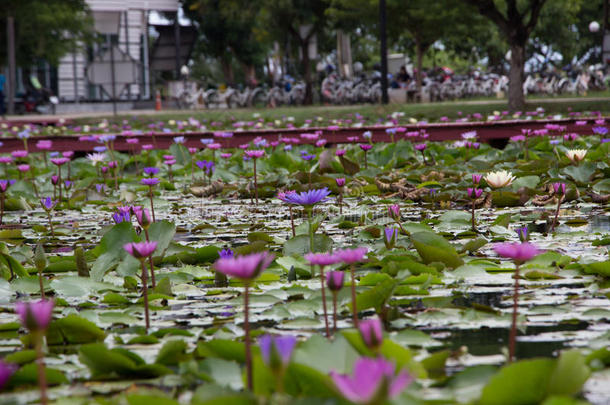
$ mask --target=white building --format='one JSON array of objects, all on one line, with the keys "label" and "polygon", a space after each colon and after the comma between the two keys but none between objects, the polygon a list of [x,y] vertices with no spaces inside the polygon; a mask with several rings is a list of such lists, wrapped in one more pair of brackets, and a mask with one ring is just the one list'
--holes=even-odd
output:
[{"label": "white building", "polygon": [[[165,26],[161,28],[153,46],[149,45],[150,12],[162,12],[177,13],[180,5],[178,0],[87,0],[100,41],[82,50],[63,56],[57,69],[57,94],[62,102],[129,100],[149,99],[154,78],[154,71],[173,71],[186,62],[194,36],[192,27]],[[177,57],[176,48],[181,48]],[[154,48],[153,55],[149,50]]]}]

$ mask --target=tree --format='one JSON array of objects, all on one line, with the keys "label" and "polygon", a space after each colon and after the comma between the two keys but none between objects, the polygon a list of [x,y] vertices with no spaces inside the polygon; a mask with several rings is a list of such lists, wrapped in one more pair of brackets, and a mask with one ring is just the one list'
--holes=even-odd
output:
[{"label": "tree", "polygon": [[232,60],[235,59],[241,63],[246,77],[246,82],[253,82],[255,74],[255,66],[259,66],[263,63],[266,53],[269,48],[261,26],[261,21],[260,17],[262,0],[185,0],[182,5],[186,15],[197,24],[199,30],[198,47],[201,53],[217,58],[220,62],[226,82],[232,85],[234,84],[234,76]]},{"label": "tree", "polygon": [[527,42],[536,26],[541,12],[547,0],[525,0],[521,1],[511,0],[496,1],[492,0],[461,0],[466,3],[476,7],[480,14],[488,18],[495,24],[505,37],[509,45],[511,54],[510,61],[508,103],[510,111],[524,110],[525,102],[523,91],[524,68],[526,57],[526,48]]},{"label": "tree", "polygon": [[265,25],[275,38],[284,38],[288,36],[296,43],[299,49],[302,71],[306,87],[305,96],[305,104],[311,104],[313,100],[313,89],[312,63],[308,52],[310,44],[315,36],[321,36],[328,21],[326,13],[329,4],[328,0],[265,0]]},{"label": "tree", "polygon": [[0,5],[0,21],[2,21],[0,32],[0,64],[6,64],[6,35],[5,22],[7,17],[12,16],[15,20],[15,39],[17,63],[22,66],[29,66],[42,59],[56,66],[62,56],[92,40],[92,21],[88,12],[88,7],[85,0],[1,0]]},{"label": "tree", "polygon": [[[388,20],[388,38],[395,43],[405,36],[414,44],[417,70],[416,78],[418,94],[421,92],[422,82],[423,60],[424,54],[436,41],[458,36],[467,33],[459,31],[461,27],[473,27],[482,21],[474,15],[458,0],[388,0],[386,4]],[[332,8],[328,11],[337,25],[347,30],[359,27],[364,23],[375,27],[378,21],[378,0],[332,0]]]}]

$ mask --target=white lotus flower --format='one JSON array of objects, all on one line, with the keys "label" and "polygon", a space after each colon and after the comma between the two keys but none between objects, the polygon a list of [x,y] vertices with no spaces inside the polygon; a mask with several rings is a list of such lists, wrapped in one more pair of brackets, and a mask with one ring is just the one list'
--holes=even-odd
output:
[{"label": "white lotus flower", "polygon": [[566,155],[572,162],[577,163],[578,163],[584,159],[586,155],[587,151],[586,149],[571,149],[566,151]]},{"label": "white lotus flower", "polygon": [[511,172],[504,170],[499,171],[491,172],[484,177],[486,181],[491,187],[496,188],[501,188],[509,186],[516,179]]},{"label": "white lotus flower", "polygon": [[91,161],[92,164],[95,165],[98,163],[103,162],[106,158],[106,157],[105,153],[90,153],[92,154],[87,154],[86,158]]}]

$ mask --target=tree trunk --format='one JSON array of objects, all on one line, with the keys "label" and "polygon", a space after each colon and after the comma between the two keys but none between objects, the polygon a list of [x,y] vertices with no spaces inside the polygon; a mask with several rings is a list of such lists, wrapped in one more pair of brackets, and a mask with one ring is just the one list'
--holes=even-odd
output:
[{"label": "tree trunk", "polygon": [[311,66],[308,49],[309,47],[309,38],[301,41],[302,56],[302,60],[304,67],[305,92],[304,105],[309,105],[313,104],[313,94],[312,87],[311,70]]},{"label": "tree trunk", "polygon": [[234,77],[233,70],[230,59],[225,57],[221,57],[220,61],[223,73],[224,79],[227,84],[227,86],[233,86],[234,82]]},{"label": "tree trunk", "polygon": [[525,44],[515,43],[511,43],[511,53],[509,77],[508,102],[510,112],[523,111],[525,106],[525,100],[523,92],[524,74],[525,50]]},{"label": "tree trunk", "polygon": [[424,53],[422,45],[420,41],[416,39],[416,63],[417,67],[416,82],[416,89],[419,101],[420,103],[422,100],[422,86],[423,74],[422,70],[423,62],[423,53]]}]

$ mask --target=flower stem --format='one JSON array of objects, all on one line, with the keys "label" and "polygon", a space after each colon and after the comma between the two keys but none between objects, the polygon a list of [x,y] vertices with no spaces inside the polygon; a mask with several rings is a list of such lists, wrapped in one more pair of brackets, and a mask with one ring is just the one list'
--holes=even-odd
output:
[{"label": "flower stem", "polygon": [[509,354],[508,363],[512,362],[515,354],[515,349],[517,329],[518,304],[519,290],[519,264],[516,264],[516,267],[514,276],[515,280],[513,298],[513,303],[512,324],[509,336]]},{"label": "flower stem", "polygon": [[254,204],[258,205],[258,194],[257,179],[256,160],[258,159],[254,158],[253,159],[254,178],[255,192],[255,199],[256,203]]},{"label": "flower stem", "polygon": [[156,221],[155,216],[155,214],[153,202],[153,193],[152,186],[149,186],[149,196],[150,200],[151,210],[153,221],[154,222]]},{"label": "flower stem", "polygon": [[475,232],[476,232],[475,217],[475,201],[473,198],[472,205],[472,215],[471,219],[472,225],[472,231]]},{"label": "flower stem", "polygon": [[[150,266],[151,276],[152,287],[155,288],[156,286],[155,276],[154,271],[154,266],[152,253],[149,257],[149,262]],[[147,228],[144,229],[145,233],[146,241],[149,242],[150,242],[148,230]]]},{"label": "flower stem", "polygon": [[350,267],[351,277],[351,287],[352,307],[353,323],[355,328],[359,328],[358,327],[357,304],[355,286],[355,265],[353,262]]},{"label": "flower stem", "polygon": [[558,216],[560,208],[561,203],[563,196],[558,196],[558,202],[555,214],[554,219],[552,226],[551,232],[554,232],[555,229],[558,221]]},{"label": "flower stem", "polygon": [[0,225],[3,225],[4,205],[5,205],[5,195],[3,191],[1,194],[0,192]]},{"label": "flower stem", "polygon": [[58,166],[58,179],[59,195],[59,199],[58,203],[61,203],[62,201],[62,185],[61,170],[61,166]]},{"label": "flower stem", "polygon": [[321,287],[322,299],[324,318],[325,323],[326,337],[330,339],[330,333],[329,329],[328,318],[326,300],[325,285],[324,270],[324,266],[319,266],[320,268],[320,275]]},{"label": "flower stem", "polygon": [[41,297],[44,301],[45,298],[45,294],[44,290],[43,281],[42,269],[41,268],[38,272],[39,284],[40,289]]},{"label": "flower stem", "polygon": [[44,405],[48,405],[47,391],[47,387],[44,358],[42,349],[43,343],[43,339],[44,335],[42,331],[33,332],[35,341],[35,349],[37,361],[38,382],[39,386],[40,394],[40,403]]},{"label": "flower stem", "polygon": [[[292,206],[290,205],[289,204],[290,219],[291,223],[292,235],[294,237],[296,236],[294,222]],[[0,218],[0,226],[1,224],[1,216]]]},{"label": "flower stem", "polygon": [[368,167],[367,154],[366,150],[364,153],[364,157],[365,169],[369,168]]},{"label": "flower stem", "polygon": [[312,219],[312,208],[307,206],[306,210],[308,215],[309,230],[310,248],[310,252],[314,253],[314,235]]},{"label": "flower stem", "polygon": [[337,292],[333,292],[333,334],[335,334],[337,329]]},{"label": "flower stem", "polygon": [[54,229],[53,225],[52,218],[50,211],[47,211],[48,218],[49,224],[49,226],[51,230],[51,235],[54,236]]},{"label": "flower stem", "polygon": [[145,263],[145,258],[140,260],[141,264],[142,273],[143,293],[145,313],[145,326],[147,333],[150,326],[149,313],[148,290],[148,280],[147,271]]},{"label": "flower stem", "polygon": [[342,215],[342,211],[343,193],[343,187],[340,187],[339,190],[339,203],[340,215]]},{"label": "flower stem", "polygon": [[249,285],[247,282],[245,285],[244,300],[244,321],[245,343],[245,360],[246,364],[247,386],[250,391],[252,391],[253,387],[252,362],[249,323]]}]

